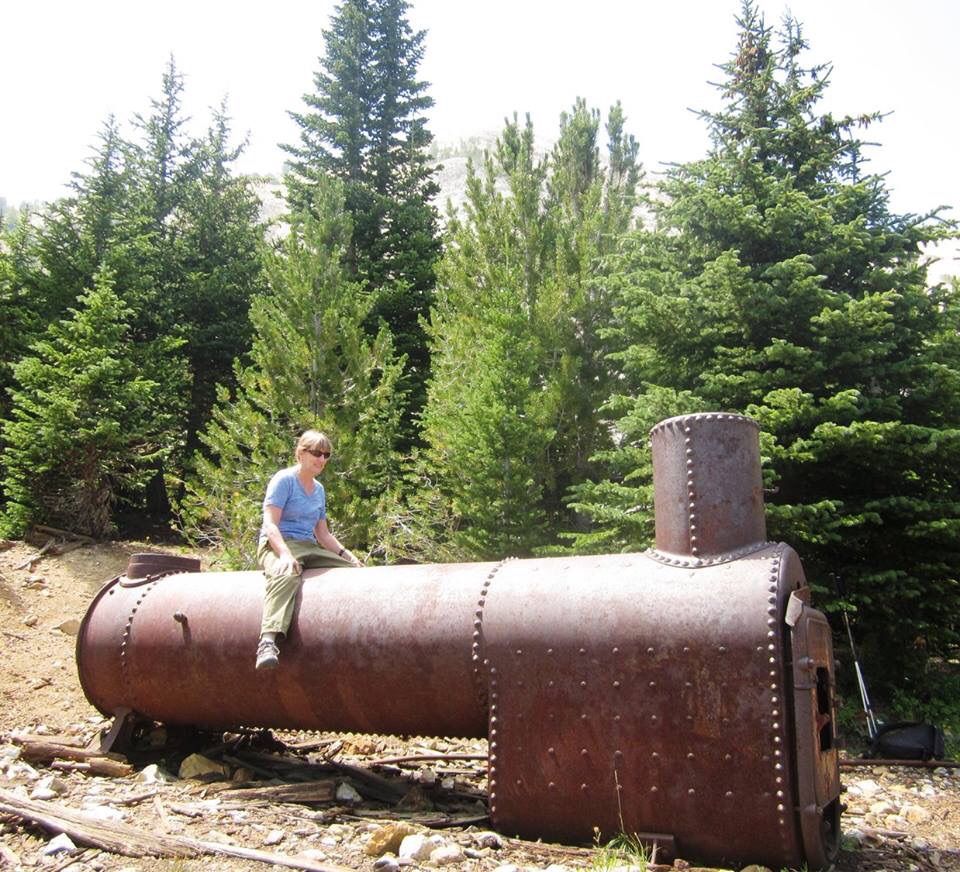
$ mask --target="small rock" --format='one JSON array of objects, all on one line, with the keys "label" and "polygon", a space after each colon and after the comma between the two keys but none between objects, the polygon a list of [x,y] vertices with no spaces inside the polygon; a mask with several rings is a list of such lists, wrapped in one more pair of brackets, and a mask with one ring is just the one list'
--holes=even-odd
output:
[{"label": "small rock", "polygon": [[932,814],[926,809],[918,805],[906,804],[900,810],[900,816],[910,823],[922,823],[928,821]]},{"label": "small rock", "polygon": [[446,844],[435,848],[430,854],[430,862],[438,866],[443,866],[464,861],[464,853],[461,847],[456,844]]},{"label": "small rock", "polygon": [[884,814],[893,813],[895,810],[894,806],[885,800],[881,800],[871,804],[869,807],[870,812],[877,815]]},{"label": "small rock", "polygon": [[390,855],[384,855],[375,861],[374,865],[374,869],[380,872],[399,872],[401,867],[397,859]]},{"label": "small rock", "polygon": [[156,764],[150,764],[136,774],[135,779],[136,781],[148,784],[159,783],[167,783],[173,780],[174,776],[163,770]]},{"label": "small rock", "polygon": [[398,854],[402,842],[405,837],[416,834],[416,828],[405,822],[398,822],[389,824],[372,833],[370,838],[364,847],[364,852],[369,856],[380,856],[387,853]]},{"label": "small rock", "polygon": [[124,819],[124,814],[119,809],[104,805],[95,805],[83,809],[82,812],[85,816],[91,819],[108,822],[122,822]]},{"label": "small rock", "polygon": [[79,620],[75,618],[71,618],[61,622],[55,628],[66,635],[75,636],[78,634],[81,624]]},{"label": "small rock", "polygon": [[929,842],[922,838],[914,838],[910,843],[911,847],[919,851],[925,851],[930,847]]},{"label": "small rock", "polygon": [[552,864],[546,868],[545,872],[572,872],[569,867],[562,864]]},{"label": "small rock", "polygon": [[38,622],[38,616],[30,614],[23,621],[24,625],[28,627],[34,627]]},{"label": "small rock", "polygon": [[447,790],[454,790],[456,782],[454,777],[447,776],[440,780],[441,785],[442,789]]},{"label": "small rock", "polygon": [[321,844],[325,847],[329,848],[333,848],[339,845],[340,840],[337,836],[328,835],[321,838]]},{"label": "small rock", "polygon": [[254,776],[253,771],[245,767],[239,767],[233,771],[231,778],[231,782],[248,782],[253,780]]},{"label": "small rock", "polygon": [[513,864],[504,864],[494,869],[493,872],[520,872],[519,867]]},{"label": "small rock", "polygon": [[420,861],[428,859],[435,848],[439,847],[435,840],[439,841],[441,845],[443,840],[436,837],[428,837],[419,833],[404,837],[400,845],[398,856],[401,859],[410,859],[416,861]]},{"label": "small rock", "polygon": [[185,779],[194,778],[200,775],[213,774],[228,778],[229,774],[225,766],[201,755],[194,753],[185,758],[180,767],[179,772],[179,777]]},{"label": "small rock", "polygon": [[69,788],[67,784],[61,779],[55,775],[48,775],[38,780],[34,788],[31,792],[31,799],[47,800],[54,798],[67,792]]},{"label": "small rock", "polygon": [[419,780],[422,785],[426,787],[432,787],[437,783],[438,777],[436,771],[431,768],[427,767],[419,770]]},{"label": "small rock", "polygon": [[463,851],[466,858],[473,859],[481,859],[489,855],[490,853],[489,849],[483,849],[467,848]]},{"label": "small rock", "polygon": [[772,872],[768,867],[755,864],[745,867],[740,872]]},{"label": "small rock", "polygon": [[279,829],[275,829],[270,831],[264,839],[262,843],[266,846],[273,846],[278,844],[285,838],[285,832]]},{"label": "small rock", "polygon": [[327,859],[327,855],[321,850],[313,848],[310,848],[300,852],[300,855],[311,860],[324,861]]},{"label": "small rock", "polygon": [[362,797],[350,783],[346,782],[342,782],[338,785],[335,796],[338,801],[352,803],[358,803],[362,801]]},{"label": "small rock", "polygon": [[474,835],[474,842],[481,848],[491,848],[495,850],[501,849],[503,845],[502,839],[498,833],[491,831],[484,831]]},{"label": "small rock", "polygon": [[40,854],[48,856],[60,853],[72,853],[76,850],[76,846],[69,837],[65,833],[61,833],[49,841]]},{"label": "small rock", "polygon": [[10,779],[23,779],[31,781],[37,780],[40,776],[37,770],[22,760],[16,760],[7,766],[6,777]]},{"label": "small rock", "polygon": [[848,788],[848,792],[854,793],[854,795],[872,796],[881,789],[880,785],[874,780],[870,779],[866,779],[853,784]]}]

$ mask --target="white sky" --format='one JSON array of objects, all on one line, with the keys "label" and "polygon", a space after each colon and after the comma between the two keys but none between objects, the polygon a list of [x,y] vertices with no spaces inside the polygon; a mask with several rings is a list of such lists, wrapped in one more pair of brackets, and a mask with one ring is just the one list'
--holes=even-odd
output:
[{"label": "white sky", "polygon": [[[198,135],[209,120],[208,108],[226,95],[237,136],[249,135],[249,148],[237,167],[248,172],[277,173],[283,160],[277,142],[296,142],[297,130],[286,110],[300,110],[323,51],[322,35],[334,5],[333,0],[163,0],[3,0],[0,20],[3,78],[0,88],[0,194],[13,206],[26,199],[50,199],[62,194],[72,171],[82,169],[104,119],[111,113],[125,123],[137,112],[149,113],[149,98],[159,95],[162,71],[171,52],[186,80],[185,103]],[[603,112],[620,98],[648,169],[703,156],[707,145],[705,126],[688,110],[718,106],[717,91],[706,83],[720,76],[714,65],[727,59],[734,47],[739,0],[412,0],[412,26],[429,31],[420,77],[432,83],[431,130],[440,142],[498,130],[507,114],[531,112],[540,140],[555,139],[559,114],[581,95]],[[894,210],[919,213],[941,204],[960,206],[960,178],[954,158],[960,139],[956,95],[960,80],[956,41],[960,28],[960,2],[952,0],[794,0],[790,6],[812,46],[808,62],[832,61],[835,67],[825,106],[837,112],[893,111],[891,117],[872,130],[874,168],[888,170]],[[778,25],[787,6],[784,0],[760,0],[769,24]]]}]

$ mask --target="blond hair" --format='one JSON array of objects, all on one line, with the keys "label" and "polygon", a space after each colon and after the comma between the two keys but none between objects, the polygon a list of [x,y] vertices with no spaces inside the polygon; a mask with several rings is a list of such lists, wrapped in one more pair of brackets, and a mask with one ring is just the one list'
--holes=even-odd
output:
[{"label": "blond hair", "polygon": [[312,429],[304,432],[297,441],[295,449],[295,457],[299,461],[303,452],[318,450],[332,453],[333,449],[331,441],[324,433]]}]

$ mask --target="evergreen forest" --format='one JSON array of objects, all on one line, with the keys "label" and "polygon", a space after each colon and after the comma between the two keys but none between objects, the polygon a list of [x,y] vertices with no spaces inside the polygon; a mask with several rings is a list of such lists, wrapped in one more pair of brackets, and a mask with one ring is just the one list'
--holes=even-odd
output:
[{"label": "evergreen forest", "polygon": [[[67,196],[0,221],[0,534],[17,538],[38,522],[105,539],[161,530],[209,553],[220,568],[252,568],[265,484],[274,471],[291,463],[294,440],[307,427],[327,432],[336,450],[323,479],[336,535],[370,563],[498,560],[509,557],[642,551],[653,542],[650,428],[665,417],[701,411],[741,412],[760,423],[768,537],[797,548],[816,596],[838,631],[845,610],[872,674],[874,696],[891,719],[925,718],[960,731],[960,279],[931,282],[927,246],[958,235],[939,203],[922,215],[891,212],[887,178],[870,171],[868,138],[882,141],[882,114],[864,106],[838,116],[822,109],[831,66],[817,59],[796,19],[769,26],[751,0],[739,10],[737,41],[719,68],[721,109],[699,114],[711,144],[703,156],[648,179],[621,105],[594,108],[574,95],[542,149],[529,118],[508,117],[494,146],[472,150],[462,205],[439,204],[434,142],[425,118],[433,102],[418,70],[429,34],[410,28],[407,0],[342,0],[331,20],[307,94],[289,108],[300,138],[285,145],[284,216],[267,224],[254,180],[233,169],[240,153],[225,104],[211,113],[201,136],[189,128],[183,110],[184,76],[171,58],[142,112],[125,124],[105,118]],[[858,708],[852,664],[844,676],[850,719]]]}]

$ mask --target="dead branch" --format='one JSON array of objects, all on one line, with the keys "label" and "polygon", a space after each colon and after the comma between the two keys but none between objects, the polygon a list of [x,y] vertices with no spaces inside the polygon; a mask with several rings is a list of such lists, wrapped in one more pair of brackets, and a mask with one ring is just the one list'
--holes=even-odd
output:
[{"label": "dead branch", "polygon": [[45,553],[53,546],[55,539],[51,538],[46,543],[36,554],[14,567],[15,570],[20,570],[28,567],[40,560]]},{"label": "dead branch", "polygon": [[408,762],[423,761],[466,760],[487,761],[487,754],[450,753],[424,753],[422,754],[414,754],[402,756],[381,758],[366,761],[368,765],[381,765],[396,764]]},{"label": "dead branch", "polygon": [[253,788],[227,788],[218,794],[231,800],[238,799],[265,800],[276,802],[307,803],[328,802],[334,799],[336,789],[334,780],[325,780],[302,783],[273,785]]},{"label": "dead branch", "polygon": [[155,834],[122,824],[92,821],[73,809],[47,803],[43,804],[22,799],[0,787],[0,812],[14,815],[56,833],[65,832],[74,842],[125,856],[194,857],[204,854],[231,856],[312,872],[348,872],[347,868],[334,865],[323,865],[301,858],[214,842],[200,841],[180,836]]},{"label": "dead branch", "polygon": [[92,774],[110,777],[123,777],[133,773],[133,768],[122,755],[78,747],[25,735],[14,733],[10,738],[21,747],[21,756],[26,760],[34,762],[73,761],[79,764],[87,764],[85,769],[78,766],[58,765],[54,764],[54,768],[68,769],[72,768],[81,771],[88,771]]},{"label": "dead branch", "polygon": [[34,529],[40,532],[48,534],[57,537],[78,540],[88,544],[96,544],[96,539],[85,535],[45,525],[34,525]]},{"label": "dead branch", "polygon": [[56,833],[65,832],[75,843],[93,846],[112,853],[135,857],[150,856],[173,857],[193,857],[201,854],[201,847],[186,841],[163,837],[122,824],[100,822],[91,820],[74,809],[48,803],[41,803],[21,799],[12,793],[0,788],[0,811],[15,815]]},{"label": "dead branch", "polygon": [[897,766],[935,769],[940,767],[951,769],[960,768],[960,762],[936,760],[911,760],[857,758],[853,759],[843,759],[838,763],[842,767],[881,766],[886,767]]}]

